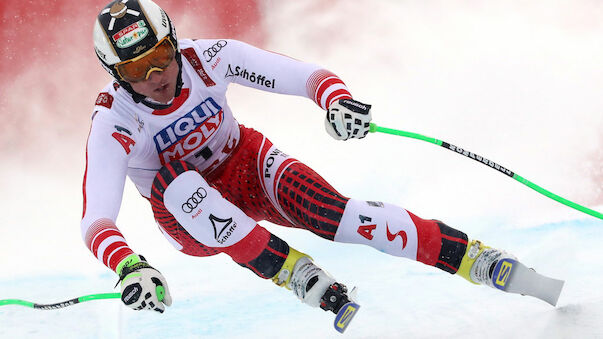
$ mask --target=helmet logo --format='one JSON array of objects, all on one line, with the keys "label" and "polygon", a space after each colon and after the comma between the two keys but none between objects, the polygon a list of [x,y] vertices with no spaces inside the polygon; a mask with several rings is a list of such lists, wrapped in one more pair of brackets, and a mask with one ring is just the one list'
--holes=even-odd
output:
[{"label": "helmet logo", "polygon": [[114,18],[121,18],[126,15],[127,7],[124,3],[120,2],[118,2],[111,6],[110,11],[110,15]]},{"label": "helmet logo", "polygon": [[123,17],[128,14],[138,17],[141,13],[135,10],[130,9],[126,6],[127,0],[122,0],[115,3],[109,8],[105,8],[102,12],[101,10],[101,15],[109,13],[111,17],[108,27],[108,31],[112,31],[114,28],[115,20]]},{"label": "helmet logo", "polygon": [[133,54],[136,55],[142,52],[143,51],[145,51],[147,46],[145,45],[140,45],[139,47],[138,45]]},{"label": "helmet logo", "polygon": [[140,20],[114,34],[112,37],[116,44],[117,48],[126,48],[131,46],[139,42],[145,38],[149,34],[149,29],[143,20]]}]

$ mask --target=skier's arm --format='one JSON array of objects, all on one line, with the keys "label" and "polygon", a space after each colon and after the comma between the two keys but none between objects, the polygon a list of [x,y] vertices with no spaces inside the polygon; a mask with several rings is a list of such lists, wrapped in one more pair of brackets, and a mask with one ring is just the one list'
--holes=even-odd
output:
[{"label": "skier's arm", "polygon": [[259,89],[277,93],[304,96],[312,100],[322,108],[328,111],[325,117],[325,128],[332,137],[339,140],[346,140],[352,138],[362,138],[368,134],[371,117],[370,111],[371,105],[366,105],[354,100],[344,82],[335,74],[315,64],[299,61],[280,54],[274,53],[234,40],[223,40],[220,58],[220,62],[216,68],[219,77],[223,76],[228,81]]},{"label": "skier's arm", "polygon": [[[87,246],[100,261],[120,276],[122,300],[128,307],[138,310],[147,309],[164,312],[164,305],[171,306],[171,299],[165,278],[155,269],[148,264],[143,257],[134,253],[115,224],[122,198],[129,157],[131,156],[137,143],[128,127],[123,124],[116,124],[104,117],[97,117],[92,125],[87,145],[87,160],[83,186],[84,202],[84,210],[81,225],[82,236]],[[108,112],[102,112],[98,114],[111,114]]]},{"label": "skier's arm", "polygon": [[96,257],[106,266],[115,272],[121,260],[134,253],[129,247],[115,223],[120,207],[125,181],[129,154],[126,151],[126,147],[135,147],[135,141],[126,133],[117,131],[102,115],[107,113],[102,111],[96,115],[92,124],[86,148],[86,168],[83,185],[83,215],[81,223],[81,231],[85,244]]},{"label": "skier's arm", "polygon": [[230,82],[270,92],[308,97],[324,109],[328,109],[331,103],[339,99],[352,97],[344,82],[336,75],[318,65],[301,61],[276,53],[264,50],[236,40],[221,40],[227,42],[211,61],[215,62],[220,57],[220,62],[214,67],[210,64],[214,77]]}]

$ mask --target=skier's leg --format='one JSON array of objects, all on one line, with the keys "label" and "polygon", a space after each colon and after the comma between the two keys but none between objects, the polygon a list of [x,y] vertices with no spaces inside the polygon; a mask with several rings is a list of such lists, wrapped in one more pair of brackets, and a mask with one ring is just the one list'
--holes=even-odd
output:
[{"label": "skier's leg", "polygon": [[241,127],[242,141],[236,153],[227,164],[221,166],[222,172],[214,172],[210,182],[218,187],[228,200],[232,201],[256,220],[267,220],[284,226],[305,228],[324,238],[335,241],[365,244],[392,255],[406,257],[437,267],[452,274],[456,273],[471,282],[484,284],[502,289],[509,276],[511,256],[505,252],[489,248],[476,241],[470,241],[464,233],[436,220],[426,220],[418,217],[402,208],[388,204],[350,199],[340,194],[321,177],[306,165],[280,151],[259,132]]},{"label": "skier's leg", "polygon": [[423,219],[400,207],[385,203],[350,199],[346,206],[334,240],[340,242],[362,244],[368,245],[388,254],[416,260],[428,265],[437,267],[450,273],[456,273],[460,265],[467,247],[468,239],[466,234],[448,226],[440,221]]},{"label": "skier's leg", "polygon": [[423,219],[404,209],[390,204],[349,199],[334,240],[338,242],[365,244],[391,255],[405,257],[433,266],[452,274],[456,274],[475,284],[483,284],[493,287],[492,274],[497,263],[504,259],[514,259],[515,257],[503,251],[485,246],[478,240],[469,240],[466,234],[439,221]]},{"label": "skier's leg", "polygon": [[[306,229],[326,239],[341,242],[365,244],[392,255],[410,258],[441,269],[454,275],[460,267],[466,268],[476,260],[464,259],[467,250],[468,240],[467,235],[439,221],[422,219],[400,207],[388,204],[350,199],[340,194],[318,174],[306,165],[282,152],[260,133],[252,129],[241,127],[241,142],[231,158],[217,170],[209,174],[208,181],[219,188],[225,198],[239,207],[248,215],[257,220],[267,220],[281,225]],[[460,275],[471,281],[467,272],[471,269],[461,269]]]},{"label": "skier's leg", "polygon": [[310,257],[290,247],[285,241],[270,233],[245,214],[237,207],[222,197],[218,191],[209,185],[192,164],[181,161],[173,161],[162,168],[156,176],[153,184],[151,202],[156,219],[168,240],[184,253],[192,255],[203,256],[224,252],[240,265],[249,269],[261,278],[271,279],[278,285],[291,289],[304,302],[317,307],[322,297],[335,280],[312,262]]},{"label": "skier's leg", "polygon": [[[274,207],[267,211],[267,219],[276,219],[272,214],[280,213],[280,219],[286,219],[285,223],[277,222],[282,225],[304,228],[326,239],[342,242],[365,244],[392,255],[406,257],[454,273],[458,270],[468,243],[467,235],[435,220],[424,220],[415,216],[402,208],[388,204],[350,199],[342,195],[313,170],[306,165],[282,152],[258,132],[251,131],[251,138],[256,138],[252,145],[256,150],[248,163],[260,165],[257,170],[247,172],[258,173],[262,190],[257,189],[251,195],[267,197]],[[247,177],[245,181],[254,180]]]},{"label": "skier's leg", "polygon": [[278,183],[271,186],[278,188],[274,197],[279,203],[278,208],[298,227],[303,227],[326,239],[347,243],[364,244],[391,255],[409,258],[454,274],[458,271],[460,276],[474,283],[482,283],[491,286],[491,267],[503,258],[513,258],[505,252],[489,248],[477,241],[470,241],[465,233],[436,220],[423,219],[400,207],[387,203],[350,199],[340,194],[319,175],[301,162],[296,161],[274,170],[279,172]]}]

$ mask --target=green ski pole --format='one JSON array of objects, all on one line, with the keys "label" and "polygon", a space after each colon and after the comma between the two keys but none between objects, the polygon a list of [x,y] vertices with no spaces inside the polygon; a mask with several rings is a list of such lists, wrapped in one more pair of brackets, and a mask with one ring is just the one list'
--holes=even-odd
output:
[{"label": "green ski pole", "polygon": [[415,133],[399,130],[382,127],[379,126],[374,123],[370,123],[370,132],[374,133],[377,132],[411,138],[421,140],[441,146],[458,154],[465,156],[483,164],[500,172],[544,195],[554,200],[572,208],[600,219],[603,219],[603,214],[597,211],[588,208],[568,200],[549,191],[537,185],[506,168],[492,161],[474,153],[441,140]]},{"label": "green ski pole", "polygon": [[87,295],[77,298],[52,304],[40,304],[18,299],[6,299],[0,300],[0,306],[9,305],[16,305],[28,307],[36,309],[48,310],[52,310],[66,307],[74,305],[79,303],[93,300],[106,299],[117,299],[121,298],[121,293],[102,293],[96,294]]}]

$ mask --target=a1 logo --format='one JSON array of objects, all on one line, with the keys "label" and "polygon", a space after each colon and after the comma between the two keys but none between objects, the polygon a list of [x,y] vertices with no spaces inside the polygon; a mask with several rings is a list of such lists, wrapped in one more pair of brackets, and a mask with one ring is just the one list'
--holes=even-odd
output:
[{"label": "a1 logo", "polygon": [[[370,225],[360,225],[357,229],[357,233],[369,240],[372,240],[375,236],[371,233],[375,230],[377,226],[376,224],[372,224]],[[358,215],[359,219],[361,223],[370,222],[371,222],[373,218],[362,215]]]}]

